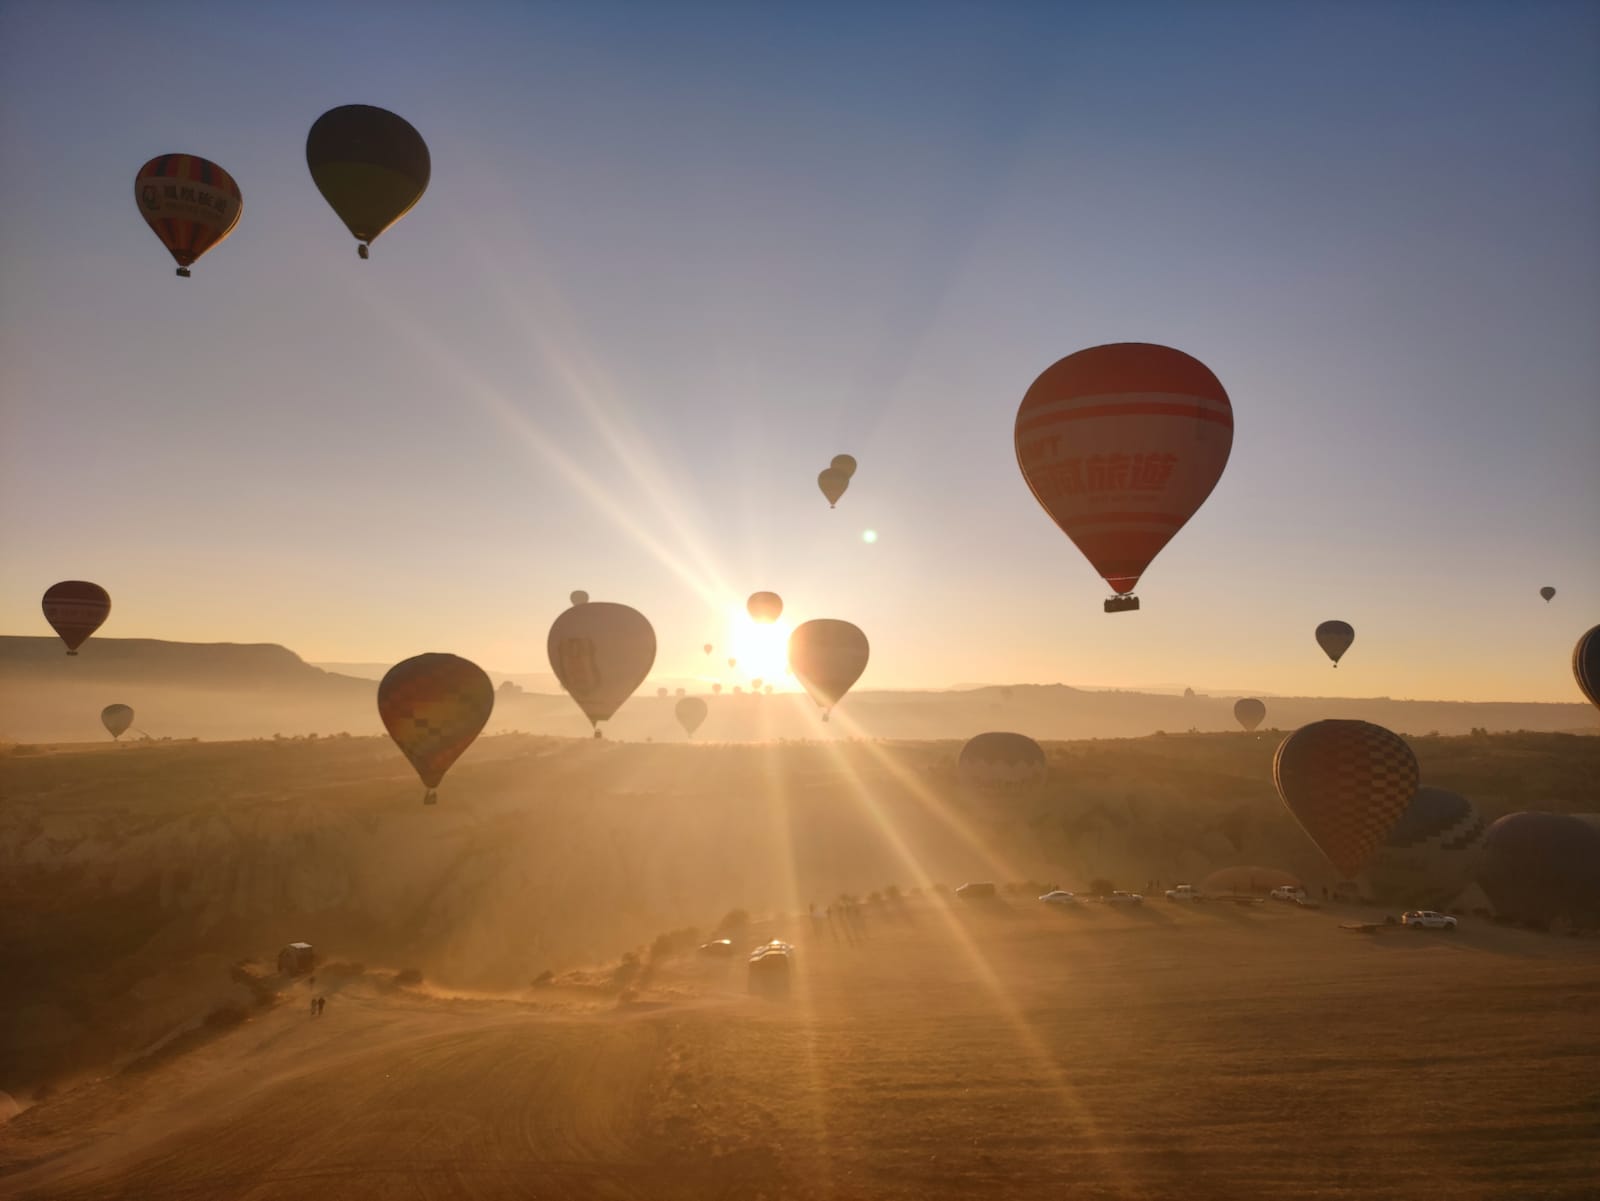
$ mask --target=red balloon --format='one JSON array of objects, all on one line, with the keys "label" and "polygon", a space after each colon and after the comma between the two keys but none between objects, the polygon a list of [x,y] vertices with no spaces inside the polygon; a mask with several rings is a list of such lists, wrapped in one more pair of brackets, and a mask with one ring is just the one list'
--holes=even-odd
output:
[{"label": "red balloon", "polygon": [[1232,448],[1233,418],[1229,397],[1213,373],[1195,358],[1176,350],[1154,344],[1128,343],[1092,347],[1059,360],[1034,381],[1019,407],[1013,431],[1019,466],[1036,499],[1118,595],[1130,593],[1150,563],[1207,498],[1221,476]]}]

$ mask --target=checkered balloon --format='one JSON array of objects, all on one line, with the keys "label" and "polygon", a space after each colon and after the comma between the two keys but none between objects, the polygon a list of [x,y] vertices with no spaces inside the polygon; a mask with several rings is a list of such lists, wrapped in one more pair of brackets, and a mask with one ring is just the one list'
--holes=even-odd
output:
[{"label": "checkered balloon", "polygon": [[392,667],[378,686],[378,708],[386,729],[418,773],[428,790],[425,801],[431,804],[443,775],[478,736],[493,710],[494,688],[487,675],[475,663],[447,653],[426,653],[406,660]]},{"label": "checkered balloon", "polygon": [[1407,808],[1419,785],[1419,769],[1414,755],[1403,739],[1383,727],[1361,721],[1331,719],[1309,724],[1290,735],[1278,748],[1274,763],[1274,779],[1279,795],[1315,843],[1346,878],[1354,877],[1376,852]]}]

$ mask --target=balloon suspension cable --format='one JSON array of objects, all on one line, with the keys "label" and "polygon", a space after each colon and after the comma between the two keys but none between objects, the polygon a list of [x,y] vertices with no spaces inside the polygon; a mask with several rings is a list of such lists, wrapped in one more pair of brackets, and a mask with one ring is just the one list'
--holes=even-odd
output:
[{"label": "balloon suspension cable", "polygon": [[425,793],[423,800],[424,805],[432,805],[437,804],[437,790],[429,788]]},{"label": "balloon suspension cable", "polygon": [[364,242],[358,246],[358,255],[360,259],[365,260],[369,259],[369,244]]},{"label": "balloon suspension cable", "polygon": [[68,649],[65,653],[69,656],[77,656],[79,652],[73,649]]},{"label": "balloon suspension cable", "polygon": [[176,276],[183,278],[191,278],[191,273],[188,267],[181,266],[176,269]]}]

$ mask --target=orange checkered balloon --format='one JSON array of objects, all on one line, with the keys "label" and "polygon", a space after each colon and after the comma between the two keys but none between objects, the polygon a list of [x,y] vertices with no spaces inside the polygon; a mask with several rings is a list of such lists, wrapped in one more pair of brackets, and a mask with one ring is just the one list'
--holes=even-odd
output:
[{"label": "orange checkered balloon", "polygon": [[486,674],[474,663],[451,654],[429,653],[410,658],[392,667],[378,686],[378,705],[381,719],[393,740],[410,761],[428,790],[423,802],[436,803],[436,791],[446,771],[474,741],[487,722],[494,705],[494,687]]},{"label": "orange checkered balloon", "polygon": [[1315,843],[1347,879],[1354,876],[1372,858],[1407,808],[1419,785],[1419,769],[1414,755],[1403,739],[1383,727],[1362,721],[1330,719],[1313,723],[1293,732],[1278,748],[1274,762],[1274,779],[1279,795]]}]

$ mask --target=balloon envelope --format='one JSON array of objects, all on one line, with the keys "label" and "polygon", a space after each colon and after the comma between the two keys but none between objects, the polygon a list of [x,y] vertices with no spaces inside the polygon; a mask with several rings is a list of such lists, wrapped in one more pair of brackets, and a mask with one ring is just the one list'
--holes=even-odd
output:
[{"label": "balloon envelope", "polygon": [[629,606],[609,602],[592,602],[565,610],[552,625],[547,640],[548,659],[557,678],[594,726],[610,718],[641,684],[653,665],[656,651],[656,636],[647,618]]},{"label": "balloon envelope", "polygon": [[364,248],[399,219],[419,200],[431,177],[431,161],[428,148],[417,130],[396,114],[368,105],[346,105],[325,112],[312,126],[306,142],[306,161],[318,190]]},{"label": "balloon envelope", "polygon": [[819,488],[830,504],[830,508],[835,507],[838,501],[846,491],[849,483],[849,477],[842,472],[829,468],[820,473],[817,480]]},{"label": "balloon envelope", "polygon": [[1266,708],[1263,702],[1255,698],[1243,698],[1235,702],[1233,710],[1235,718],[1246,731],[1254,731],[1260,724],[1266,714]]},{"label": "balloon envelope", "polygon": [[831,459],[830,470],[840,473],[848,480],[853,477],[857,469],[857,461],[853,456],[846,454],[840,454]]},{"label": "balloon envelope", "polygon": [[1527,812],[1504,816],[1488,827],[1477,880],[1499,914],[1515,920],[1545,923],[1559,919],[1581,926],[1600,926],[1600,826],[1573,815]]},{"label": "balloon envelope", "polygon": [[825,717],[863,673],[869,659],[869,644],[863,632],[851,623],[832,619],[818,619],[804,622],[792,632],[788,644],[788,659],[790,668],[817,704],[823,708]]},{"label": "balloon envelope", "polygon": [[1587,631],[1575,644],[1572,662],[1573,674],[1580,689],[1592,704],[1600,709],[1600,625]]},{"label": "balloon envelope", "polygon": [[414,767],[428,791],[425,800],[430,802],[446,771],[472,743],[486,724],[494,706],[494,688],[489,678],[476,664],[452,654],[427,653],[399,662],[388,671],[378,686],[378,709],[388,733]]},{"label": "balloon envelope", "polygon": [[571,593],[569,597],[570,603],[574,606],[585,604],[589,602],[589,595],[586,591],[580,590],[576,590]]},{"label": "balloon envelope", "polygon": [[713,644],[704,644],[703,649],[704,653],[709,656],[713,652],[714,648]]},{"label": "balloon envelope", "polygon": [[214,246],[226,239],[237,224],[242,211],[242,196],[234,179],[219,166],[195,155],[165,153],[150,160],[136,173],[135,194],[141,215],[176,261],[179,275],[188,276],[188,267]]},{"label": "balloon envelope", "polygon": [[1381,901],[1413,908],[1438,908],[1449,905],[1474,878],[1488,825],[1469,800],[1459,794],[1432,787],[1423,787],[1418,790],[1366,869],[1369,894]]},{"label": "balloon envelope", "polygon": [[1316,641],[1336,666],[1343,655],[1353,643],[1355,634],[1352,626],[1343,621],[1331,620],[1318,624],[1315,633]]},{"label": "balloon envelope", "polygon": [[1043,782],[1047,774],[1047,760],[1043,750],[1036,741],[1025,735],[1009,732],[984,732],[969,739],[960,752],[957,766],[959,775],[963,782],[980,790],[1025,792],[1033,789]]},{"label": "balloon envelope", "polygon": [[134,718],[134,710],[126,704],[113,704],[107,706],[102,710],[101,719],[104,726],[114,739],[119,738],[121,734],[129,728]]},{"label": "balloon envelope", "polygon": [[87,638],[103,624],[109,614],[111,606],[109,594],[98,585],[84,581],[61,581],[51,586],[43,595],[41,608],[46,619],[67,646],[67,653],[74,655]]},{"label": "balloon envelope", "polygon": [[1383,727],[1361,721],[1332,719],[1311,723],[1290,734],[1278,748],[1274,762],[1274,779],[1279,795],[1314,842],[1347,879],[1355,876],[1377,851],[1414,796],[1420,777],[1415,756],[1403,739]]},{"label": "balloon envelope", "polygon": [[1540,595],[1547,603],[1552,600],[1556,592],[1556,588],[1549,586],[1545,586],[1540,589]]},{"label": "balloon envelope", "polygon": [[709,710],[707,703],[701,697],[685,697],[676,703],[675,715],[680,725],[691,738],[707,717]]},{"label": "balloon envelope", "polygon": [[768,591],[753,593],[747,600],[747,610],[752,619],[761,624],[774,623],[783,612],[783,601],[778,594]]},{"label": "balloon envelope", "polygon": [[1044,371],[1028,389],[1015,416],[1014,441],[1019,468],[1038,502],[1118,595],[1131,592],[1151,562],[1212,492],[1230,456],[1234,419],[1229,398],[1214,374],[1194,357],[1154,344],[1124,343],[1089,348],[1063,358]]}]

